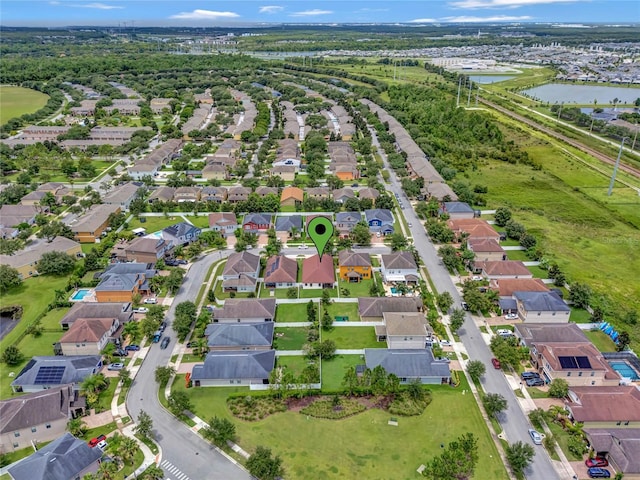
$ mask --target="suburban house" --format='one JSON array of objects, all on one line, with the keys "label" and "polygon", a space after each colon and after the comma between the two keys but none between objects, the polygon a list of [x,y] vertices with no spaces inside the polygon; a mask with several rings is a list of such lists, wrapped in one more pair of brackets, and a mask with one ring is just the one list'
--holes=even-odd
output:
[{"label": "suburban house", "polygon": [[214,308],[212,316],[214,323],[246,323],[269,322],[274,321],[276,310],[276,298],[260,299],[243,299],[231,298],[226,300],[223,307]]},{"label": "suburban house", "polygon": [[275,255],[268,258],[264,274],[264,288],[288,288],[297,285],[297,279],[298,265],[296,260],[287,257],[283,255]]},{"label": "suburban house", "polygon": [[499,243],[500,239],[500,234],[489,225],[486,221],[476,218],[464,218],[460,219],[449,219],[447,223],[449,227],[454,233],[459,240],[463,234],[467,234],[467,241],[471,239],[492,239]]},{"label": "suburban house", "polygon": [[220,232],[224,238],[235,234],[235,230],[240,227],[237,220],[235,213],[231,212],[217,212],[209,214],[209,225],[212,230]]},{"label": "suburban house", "polygon": [[20,201],[20,205],[33,206],[40,206],[42,200],[47,196],[47,192],[35,190],[35,191],[30,192],[23,196]]},{"label": "suburban house", "polygon": [[224,187],[207,186],[202,188],[200,200],[204,202],[223,203],[227,198],[227,189]]},{"label": "suburban house", "polygon": [[141,187],[133,182],[128,182],[117,187],[102,198],[102,204],[112,205],[116,205],[120,207],[121,211],[128,211],[131,203],[136,197]]},{"label": "suburban house", "polygon": [[530,351],[531,362],[545,381],[550,382],[556,378],[562,378],[571,386],[614,386],[620,384],[620,376],[615,372],[595,346],[590,343],[574,344],[565,342],[557,343],[550,342],[546,343],[539,342],[531,344]]},{"label": "suburban house", "polygon": [[122,325],[118,318],[109,318],[79,318],[73,324],[63,335],[54,348],[58,352],[65,356],[80,355],[100,355],[102,351],[109,342],[114,342],[119,339],[122,332]]},{"label": "suburban house", "polygon": [[381,271],[385,282],[397,282],[417,284],[420,278],[416,262],[412,253],[408,251],[400,251],[389,254],[381,255]]},{"label": "suburban house", "polygon": [[213,323],[208,325],[205,331],[205,335],[208,339],[208,347],[210,351],[233,350],[270,350],[273,342],[274,330],[274,322],[263,322],[261,323]]},{"label": "suburban house", "polygon": [[65,433],[68,421],[74,416],[82,412],[82,408],[77,409],[73,406],[77,396],[70,384],[56,387],[6,399],[0,402],[0,417],[2,421],[0,425],[0,455],[32,446],[32,442],[39,443],[50,442]]},{"label": "suburban house", "polygon": [[361,188],[358,192],[358,197],[360,200],[367,199],[371,199],[369,200],[375,201],[380,195],[379,191],[375,188],[365,187],[366,188]]},{"label": "suburban house", "polygon": [[127,174],[134,180],[141,180],[147,177],[156,177],[160,169],[160,164],[151,162],[139,161],[132,165],[127,168]]},{"label": "suburban house", "polygon": [[246,201],[251,193],[251,188],[238,186],[228,188],[228,195],[227,200],[231,203],[237,203],[241,201]]},{"label": "suburban house", "polygon": [[111,215],[120,213],[121,209],[119,205],[100,204],[94,205],[85,213],[76,219],[76,222],[70,226],[76,240],[82,243],[93,243],[100,238],[103,233],[109,225],[109,220]]},{"label": "suburban house", "polygon": [[37,356],[33,357],[11,383],[12,391],[17,392],[35,392],[73,383],[73,389],[78,390],[86,377],[98,373],[102,366],[102,357],[98,355],[84,355],[80,356]]},{"label": "suburban house", "polygon": [[455,200],[458,198],[449,185],[443,182],[437,181],[438,182],[429,183],[425,185],[421,192],[423,198],[434,198],[440,201],[447,200]]},{"label": "suburban house", "polygon": [[537,323],[550,322],[548,323],[568,322],[570,317],[571,311],[570,307],[554,292],[514,292],[512,297],[516,300],[517,314],[524,322],[531,321]]},{"label": "suburban house", "polygon": [[288,186],[283,189],[281,194],[280,201],[281,206],[298,206],[302,204],[304,197],[304,193],[302,189],[297,187]]},{"label": "suburban house", "polygon": [[467,248],[474,253],[476,261],[502,261],[507,259],[507,255],[505,251],[495,239],[481,239],[473,238],[467,241]]},{"label": "suburban house", "polygon": [[264,198],[268,195],[274,195],[278,196],[278,189],[274,187],[271,187],[262,185],[256,188],[255,192],[260,198]]},{"label": "suburban house", "polygon": [[365,363],[367,368],[372,370],[379,365],[383,367],[387,373],[394,373],[399,379],[401,384],[408,384],[416,380],[423,384],[449,384],[451,376],[448,361],[437,360],[436,361],[430,348],[420,349],[371,349],[367,348],[365,351]]},{"label": "suburban house", "polygon": [[515,291],[525,291],[532,292],[536,291],[541,292],[549,292],[548,288],[541,279],[531,278],[527,279],[517,278],[519,279],[501,278],[490,280],[489,288],[496,291],[500,297],[511,297]]},{"label": "suburban house", "polygon": [[274,165],[270,170],[269,168],[269,172],[273,177],[277,176],[281,178],[285,181],[294,181],[298,167],[291,164],[284,165],[278,165],[274,164]]},{"label": "suburban house", "polygon": [[95,288],[95,295],[97,302],[131,302],[134,295],[139,293],[142,295],[149,294],[151,291],[148,281],[157,273],[153,264],[139,263],[118,263],[109,265],[100,276],[100,282]]},{"label": "suburban house", "polygon": [[135,238],[130,241],[121,241],[116,244],[112,250],[112,256],[121,261],[149,263],[154,263],[158,260],[163,258],[171,251],[173,246],[165,240],[156,236],[150,236],[148,237],[139,237]]},{"label": "suburban house", "polygon": [[370,257],[368,253],[361,253],[350,250],[341,250],[338,255],[339,275],[341,280],[351,283],[357,283],[363,280],[367,280],[372,278],[372,267]]},{"label": "suburban house", "polygon": [[224,180],[230,178],[229,172],[229,168],[224,164],[212,163],[207,163],[202,170],[202,177],[208,180],[216,179],[219,180]]},{"label": "suburban house", "polygon": [[174,201],[178,203],[191,202],[196,202],[200,200],[201,189],[198,187],[186,186],[176,188],[174,195]]},{"label": "suburban house", "polygon": [[450,219],[470,219],[474,218],[475,214],[474,210],[467,203],[463,202],[444,202],[440,210],[439,214],[447,214]]},{"label": "suburban house", "polygon": [[370,231],[373,233],[379,233],[386,236],[394,233],[394,218],[392,212],[387,209],[370,209],[364,211],[365,218],[369,226]]},{"label": "suburban house", "polygon": [[24,279],[38,274],[37,266],[44,253],[52,252],[63,252],[76,259],[83,256],[80,244],[65,237],[57,236],[50,242],[42,242],[38,243],[34,246],[28,246],[27,248],[12,255],[0,255],[0,264],[9,266],[17,270],[21,277]]},{"label": "suburban house", "polygon": [[326,187],[313,187],[306,189],[307,197],[318,200],[329,199],[330,195],[330,190]]},{"label": "suburban house", "polygon": [[9,205],[5,204],[0,207],[0,225],[7,227],[15,227],[23,223],[33,225],[35,222],[36,215],[41,212],[39,208],[33,205]]},{"label": "suburban house", "polygon": [[503,261],[478,261],[474,263],[474,272],[479,273],[487,279],[492,280],[497,279],[514,278],[512,279],[527,278],[533,278],[533,275],[529,269],[520,261],[505,260]]},{"label": "suburban house", "polygon": [[64,316],[60,321],[61,329],[68,330],[78,319],[92,319],[109,318],[118,319],[119,323],[123,324],[133,319],[133,311],[131,303],[107,303],[85,302],[76,302]]},{"label": "suburban house", "polygon": [[358,311],[362,322],[382,322],[384,313],[387,312],[421,312],[423,305],[420,297],[360,297],[358,300]]},{"label": "suburban house", "polygon": [[253,232],[264,232],[269,229],[272,225],[272,215],[269,213],[250,213],[245,216],[243,220],[242,227],[244,231]]},{"label": "suburban house", "polygon": [[607,458],[610,465],[614,468],[616,472],[624,472],[624,479],[636,480],[640,479],[640,428],[621,428],[616,426],[615,428],[585,428],[584,431],[587,437],[589,443],[597,455]]},{"label": "suburban house", "polygon": [[173,187],[164,186],[160,186],[153,191],[147,200],[150,204],[158,202],[169,202],[173,200],[175,191],[176,189]]},{"label": "suburban house", "polygon": [[328,254],[323,254],[322,259],[317,254],[306,258],[303,260],[302,269],[302,284],[307,288],[332,288],[336,286],[335,273],[332,256]]},{"label": "suburban house", "polygon": [[186,222],[180,222],[163,229],[161,235],[165,240],[170,242],[174,247],[187,245],[196,241],[199,237],[202,231],[199,227]]},{"label": "suburban house", "polygon": [[425,316],[422,312],[383,312],[383,324],[374,326],[377,339],[380,342],[386,341],[388,349],[423,349],[431,345],[434,333]]},{"label": "suburban house", "polygon": [[530,349],[533,343],[560,343],[581,344],[587,344],[591,343],[582,330],[574,323],[519,323],[514,325],[514,334],[519,340],[522,345]]},{"label": "suburban house", "polygon": [[621,430],[640,429],[640,390],[635,386],[612,385],[594,388],[586,386],[571,386],[568,395],[565,399],[565,406],[575,421],[584,423],[584,428],[605,428]]},{"label": "suburban house", "polygon": [[337,212],[335,218],[335,226],[339,232],[340,236],[344,237],[349,235],[358,222],[362,221],[362,216],[360,212]]},{"label": "suburban house", "polygon": [[302,232],[303,223],[301,215],[279,215],[276,219],[275,228],[276,232],[287,232],[291,238],[294,231],[298,234]]},{"label": "suburban house", "polygon": [[216,351],[208,353],[203,364],[194,365],[191,376],[194,387],[251,385],[256,384],[263,385],[269,383],[269,376],[275,365],[275,350],[238,350],[234,351]]},{"label": "suburban house", "polygon": [[52,442],[36,451],[19,463],[9,467],[8,472],[13,480],[74,480],[83,478],[87,475],[98,471],[103,453],[100,448],[91,448],[86,441],[78,439],[66,432]]},{"label": "suburban house", "polygon": [[332,191],[333,200],[339,203],[343,203],[347,201],[347,200],[351,198],[355,198],[355,194],[351,188],[339,188],[341,189],[336,189]]},{"label": "suburban house", "polygon": [[237,292],[255,292],[257,281],[260,271],[260,257],[245,251],[236,253],[230,255],[225,265],[222,276],[223,278],[222,289],[226,292],[232,291]]}]

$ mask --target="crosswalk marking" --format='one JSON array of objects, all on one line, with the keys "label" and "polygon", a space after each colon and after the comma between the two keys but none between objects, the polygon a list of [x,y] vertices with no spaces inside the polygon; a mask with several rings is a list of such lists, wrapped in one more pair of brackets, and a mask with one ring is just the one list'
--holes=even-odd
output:
[{"label": "crosswalk marking", "polygon": [[[188,476],[185,474],[177,467],[167,460],[163,460],[160,464],[160,467],[166,472],[174,476],[179,480],[190,480]],[[166,480],[170,480],[172,479],[166,476],[165,477]]]}]

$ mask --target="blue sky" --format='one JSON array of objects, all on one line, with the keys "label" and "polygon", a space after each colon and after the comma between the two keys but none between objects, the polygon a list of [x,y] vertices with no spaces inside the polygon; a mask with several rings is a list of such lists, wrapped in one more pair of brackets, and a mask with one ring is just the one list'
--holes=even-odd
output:
[{"label": "blue sky", "polygon": [[195,26],[244,25],[254,23],[440,23],[455,22],[551,22],[578,23],[601,22],[619,24],[640,21],[640,3],[636,0],[388,0],[384,1],[370,0],[335,1],[296,0],[288,1],[266,0],[262,1],[248,0],[220,1],[198,0],[0,0],[0,25],[40,26],[89,25],[117,25],[125,22],[129,25],[142,26],[166,26],[170,25]]}]

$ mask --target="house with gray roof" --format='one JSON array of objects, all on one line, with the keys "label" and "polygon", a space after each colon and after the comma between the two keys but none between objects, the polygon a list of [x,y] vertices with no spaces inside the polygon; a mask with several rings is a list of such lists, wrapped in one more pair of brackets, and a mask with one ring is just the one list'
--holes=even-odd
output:
[{"label": "house with gray roof", "polygon": [[440,360],[436,361],[430,348],[421,349],[375,349],[365,349],[365,363],[367,368],[372,370],[376,367],[380,365],[389,373],[395,374],[400,380],[400,384],[409,384],[417,379],[423,384],[449,384],[451,376],[448,361]]},{"label": "house with gray roof", "polygon": [[362,297],[358,299],[358,311],[362,321],[377,322],[382,322],[384,312],[418,312],[422,311],[422,300],[418,297]]},{"label": "house with gray roof", "polygon": [[197,240],[200,235],[202,230],[196,226],[186,222],[181,222],[162,229],[162,236],[165,240],[170,241],[174,247],[187,245]]},{"label": "house with gray roof", "polygon": [[23,223],[31,225],[35,222],[35,218],[39,211],[37,207],[33,205],[5,205],[0,206],[0,225],[6,227],[15,227]]},{"label": "house with gray roof", "polygon": [[474,218],[475,213],[472,207],[468,204],[464,202],[456,202],[444,202],[440,210],[440,214],[446,214],[452,219],[470,218]]},{"label": "house with gray roof", "polygon": [[138,191],[141,189],[140,185],[133,182],[129,182],[117,187],[102,198],[102,202],[103,204],[119,206],[122,211],[128,211],[131,203],[136,197],[138,195]]},{"label": "house with gray roof", "polygon": [[340,188],[332,191],[332,196],[333,200],[339,203],[343,203],[347,201],[347,200],[351,198],[355,198],[355,192],[350,188],[344,187],[346,188]]},{"label": "house with gray roof", "polygon": [[591,343],[582,330],[574,323],[518,323],[514,325],[514,333],[522,345],[529,348],[535,343],[570,343],[572,344]]},{"label": "house with gray roof", "polygon": [[11,385],[14,392],[35,392],[67,384],[73,384],[74,390],[79,390],[79,386],[86,377],[98,373],[102,365],[102,356],[90,355],[82,355],[80,356],[36,356],[32,358],[17,376]]},{"label": "house with gray roof", "polygon": [[381,271],[385,282],[397,282],[417,284],[420,278],[416,262],[412,253],[408,251],[400,251],[389,254],[381,255]]},{"label": "house with gray roof", "polygon": [[276,309],[276,298],[256,299],[245,299],[231,298],[225,300],[224,306],[213,310],[213,321],[217,323],[232,322],[236,323],[243,322],[247,323],[268,322],[274,321]]},{"label": "house with gray roof", "polygon": [[385,341],[389,349],[423,349],[431,345],[434,332],[423,312],[383,312],[383,324],[375,326],[376,337],[379,342]]},{"label": "house with gray roof", "polygon": [[205,335],[208,339],[208,347],[210,351],[231,350],[270,350],[273,342],[274,330],[274,322],[263,322],[261,323],[213,323],[208,325],[205,331]]},{"label": "house with gray roof", "polygon": [[256,233],[259,232],[263,232],[271,228],[272,224],[272,214],[268,213],[250,213],[245,216],[243,220],[242,227],[244,231]]},{"label": "house with gray roof", "polygon": [[369,209],[364,211],[365,218],[369,226],[370,231],[373,233],[379,233],[383,235],[389,235],[394,233],[394,218],[392,212],[387,209]]},{"label": "house with gray roof", "polygon": [[157,272],[153,263],[131,263],[118,263],[109,265],[100,276],[100,282],[95,288],[95,297],[98,302],[131,302],[134,295],[138,293],[142,295],[148,294],[152,291],[148,281],[155,276]]},{"label": "house with gray roof", "polygon": [[172,201],[176,190],[174,187],[160,186],[152,192],[148,199],[148,203],[163,202],[168,202]]},{"label": "house with gray roof", "polygon": [[286,232],[290,234],[292,231],[292,229],[296,229],[297,232],[301,232],[303,223],[301,215],[288,215],[284,216],[278,216],[276,220],[275,227],[276,232]]},{"label": "house with gray roof", "polygon": [[194,387],[219,386],[233,386],[257,384],[261,385],[269,383],[269,376],[275,365],[275,350],[264,351],[260,350],[248,351],[237,350],[233,351],[216,351],[208,353],[203,364],[194,365],[191,376]]},{"label": "house with gray roof", "polygon": [[518,316],[525,322],[529,321],[537,323],[551,323],[568,322],[570,317],[571,311],[570,307],[554,292],[535,292],[514,292],[513,297],[516,301]]},{"label": "house with gray roof", "polygon": [[335,222],[334,224],[338,231],[341,236],[347,236],[351,232],[358,222],[362,221],[362,216],[360,212],[337,212],[335,218]]},{"label": "house with gray roof", "polygon": [[616,425],[608,428],[583,428],[589,443],[598,456],[606,458],[615,471],[624,473],[624,478],[632,479],[636,479],[640,477],[640,428],[621,427]]},{"label": "house with gray roof", "polygon": [[97,472],[103,452],[100,448],[92,448],[83,440],[78,439],[69,433],[64,433],[63,435],[47,445],[41,448],[19,463],[9,467],[8,471],[13,480],[73,480],[82,478],[88,474]]},{"label": "house with gray roof", "polygon": [[223,280],[222,287],[225,292],[231,291],[238,292],[255,292],[260,270],[260,257],[245,251],[231,254],[226,263],[222,274]]}]

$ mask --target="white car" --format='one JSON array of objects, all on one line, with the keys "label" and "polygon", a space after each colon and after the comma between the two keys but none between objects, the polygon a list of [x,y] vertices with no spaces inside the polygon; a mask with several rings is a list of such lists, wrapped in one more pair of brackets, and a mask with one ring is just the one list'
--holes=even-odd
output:
[{"label": "white car", "polygon": [[106,441],[107,440],[101,440],[97,445],[97,446],[100,450],[104,451],[108,445]]},{"label": "white car", "polygon": [[542,436],[540,433],[533,429],[529,429],[528,431],[530,436],[532,440],[535,445],[541,445],[542,443]]},{"label": "white car", "polygon": [[451,346],[451,342],[447,340],[440,340],[440,345],[443,346]]},{"label": "white car", "polygon": [[157,298],[153,297],[151,298],[147,298],[144,300],[144,304],[157,304]]},{"label": "white car", "polygon": [[299,244],[298,249],[307,249],[309,248],[308,245],[304,244],[300,245]]},{"label": "white car", "polygon": [[133,310],[134,314],[135,313],[145,314],[149,312],[149,309],[145,307],[138,307],[138,308]]},{"label": "white car", "polygon": [[483,277],[478,275],[474,275],[472,278],[473,281],[482,281],[483,279]]},{"label": "white car", "polygon": [[506,320],[516,320],[518,319],[518,315],[514,313],[508,313],[510,314],[506,314],[505,317]]}]

